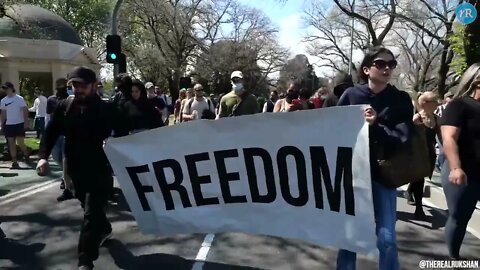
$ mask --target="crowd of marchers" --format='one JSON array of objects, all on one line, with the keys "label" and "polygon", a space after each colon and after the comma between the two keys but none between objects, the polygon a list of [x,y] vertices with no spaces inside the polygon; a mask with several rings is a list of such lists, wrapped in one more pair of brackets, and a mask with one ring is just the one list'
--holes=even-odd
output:
[{"label": "crowd of marchers", "polygon": [[[468,224],[480,195],[480,64],[471,65],[463,75],[458,86],[441,101],[434,89],[415,95],[397,89],[390,81],[397,64],[394,54],[386,48],[379,47],[368,50],[358,70],[361,83],[354,84],[350,75],[340,74],[335,81],[333,89],[321,88],[315,93],[310,93],[301,81],[292,81],[286,93],[280,95],[275,91],[271,92],[270,99],[260,106],[251,91],[245,88],[244,77],[241,71],[231,72],[231,87],[226,94],[218,98],[205,97],[202,84],[195,84],[192,88],[180,89],[179,99],[172,102],[171,98],[165,95],[151,82],[143,83],[123,73],[115,78],[116,94],[110,98],[104,98],[102,88],[94,71],[84,67],[77,67],[69,73],[67,78],[57,80],[57,93],[47,100],[45,116],[46,128],[41,129],[40,159],[37,165],[38,175],[47,174],[50,154],[64,169],[64,192],[59,200],[77,198],[85,212],[78,245],[78,269],[92,269],[100,246],[112,236],[112,228],[104,213],[107,201],[112,198],[113,182],[112,172],[103,149],[105,140],[110,137],[119,137],[169,125],[201,119],[215,119],[260,113],[294,112],[301,110],[314,110],[332,106],[367,105],[363,114],[369,126],[370,154],[372,193],[379,253],[379,270],[395,270],[400,269],[395,228],[396,220],[397,191],[379,160],[400,155],[415,136],[416,127],[422,127],[425,136],[424,145],[428,154],[420,163],[428,169],[430,179],[435,168],[440,170],[449,213],[445,229],[446,242],[451,259],[460,260],[460,250]],[[12,159],[12,169],[18,168],[16,157],[16,143],[28,158],[23,142],[28,112],[23,98],[16,94],[14,85],[6,82],[2,87],[7,95],[0,103],[2,129],[9,143]],[[425,177],[413,177],[416,179],[404,179],[409,185],[406,195],[409,203],[416,206],[412,218],[426,219],[422,204]],[[337,269],[355,269],[356,253],[346,250],[340,250],[337,259]],[[172,112],[174,123],[168,123]]]}]

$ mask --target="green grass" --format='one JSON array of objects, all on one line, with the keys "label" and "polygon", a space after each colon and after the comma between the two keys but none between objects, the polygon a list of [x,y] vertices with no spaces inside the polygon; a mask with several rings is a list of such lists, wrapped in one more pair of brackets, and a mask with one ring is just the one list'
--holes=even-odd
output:
[{"label": "green grass", "polygon": [[39,139],[33,138],[25,138],[25,145],[32,151],[38,152],[40,146]]}]

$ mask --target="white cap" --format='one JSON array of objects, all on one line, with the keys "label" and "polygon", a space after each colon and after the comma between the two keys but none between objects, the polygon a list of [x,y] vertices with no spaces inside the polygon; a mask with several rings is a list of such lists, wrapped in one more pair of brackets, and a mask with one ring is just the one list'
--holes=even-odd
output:
[{"label": "white cap", "polygon": [[240,71],[234,71],[233,73],[232,71],[231,78],[231,79],[235,78],[235,77],[243,79],[243,73]]},{"label": "white cap", "polygon": [[147,90],[154,86],[155,85],[151,82],[147,82],[145,85],[145,87]]}]

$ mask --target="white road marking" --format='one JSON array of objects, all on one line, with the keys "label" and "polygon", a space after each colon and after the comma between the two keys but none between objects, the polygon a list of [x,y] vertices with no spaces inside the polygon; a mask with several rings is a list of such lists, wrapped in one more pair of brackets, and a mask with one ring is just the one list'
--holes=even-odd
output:
[{"label": "white road marking", "polygon": [[193,265],[192,270],[202,270],[213,242],[214,238],[215,238],[215,234],[207,234],[204,239],[198,252],[195,259],[196,262]]},{"label": "white road marking", "polygon": [[[431,201],[427,198],[424,198],[422,199],[423,205],[430,207],[435,211],[439,213],[443,216],[447,218],[448,218],[448,214],[445,213],[445,209],[443,209],[437,205],[436,205]],[[468,225],[467,226],[467,231],[469,232],[477,238],[480,239],[480,232]],[[407,185],[400,187],[401,190],[405,192],[407,189],[408,185]],[[444,211],[439,211],[438,209],[442,210]]]},{"label": "white road marking", "polygon": [[3,199],[0,203],[0,206],[13,202],[26,197],[30,196],[48,189],[58,185],[58,182],[56,181],[46,185],[44,185],[38,188],[25,193],[10,199],[4,200]]},{"label": "white road marking", "polygon": [[54,182],[57,182],[61,179],[59,178],[60,179],[55,179],[40,183],[23,189],[10,193],[0,197],[2,200],[17,196],[19,194],[21,194],[35,189],[40,188]]}]

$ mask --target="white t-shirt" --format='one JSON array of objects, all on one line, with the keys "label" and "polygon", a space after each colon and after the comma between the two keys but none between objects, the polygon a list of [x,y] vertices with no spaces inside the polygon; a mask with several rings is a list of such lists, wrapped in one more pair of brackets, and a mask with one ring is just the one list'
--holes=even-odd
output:
[{"label": "white t-shirt", "polygon": [[[196,115],[195,119],[201,119],[203,114],[203,111],[208,109],[212,112],[214,113],[215,108],[212,102],[210,102],[210,106],[209,108],[209,103],[207,98],[203,97],[200,101],[196,99],[198,98],[193,97],[192,99],[188,100],[185,105],[183,111],[184,114],[192,114]],[[191,104],[191,107],[189,107],[189,104]],[[192,101],[193,98],[193,102]]]},{"label": "white t-shirt", "polygon": [[4,111],[1,113],[5,113],[6,110],[6,125],[14,125],[22,123],[24,123],[25,119],[24,118],[24,108],[28,106],[26,104],[22,96],[16,95],[15,95],[11,97],[6,97],[1,100],[0,105],[0,109]]},{"label": "white t-shirt", "polygon": [[46,117],[47,115],[47,99],[45,96],[41,95],[35,99],[33,107],[28,110],[31,111],[35,111],[36,113],[36,117]]}]

